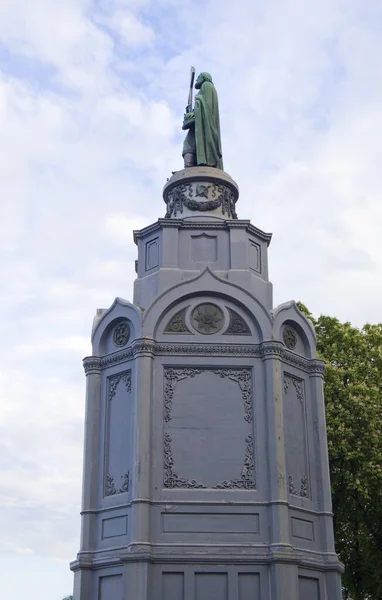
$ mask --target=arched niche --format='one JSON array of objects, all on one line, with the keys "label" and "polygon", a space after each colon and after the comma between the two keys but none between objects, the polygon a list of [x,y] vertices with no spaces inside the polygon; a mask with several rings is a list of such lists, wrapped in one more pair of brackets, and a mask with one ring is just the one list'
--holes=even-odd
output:
[{"label": "arched niche", "polygon": [[274,322],[274,339],[283,343],[288,350],[305,357],[311,359],[316,357],[316,338],[313,325],[298,308],[295,302],[292,301],[281,305],[272,311]]},{"label": "arched niche", "polygon": [[93,350],[93,355],[98,356],[102,356],[128,347],[134,339],[141,337],[141,321],[142,323],[141,311],[135,306],[129,302],[117,297],[109,309],[102,312],[95,321],[93,328],[92,340]]}]

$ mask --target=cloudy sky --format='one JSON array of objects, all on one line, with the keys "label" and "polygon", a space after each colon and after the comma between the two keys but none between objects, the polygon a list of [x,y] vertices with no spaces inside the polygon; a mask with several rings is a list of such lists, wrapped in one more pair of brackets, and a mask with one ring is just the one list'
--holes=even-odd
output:
[{"label": "cloudy sky", "polygon": [[165,215],[161,191],[170,172],[181,168],[182,118],[186,101],[190,65],[212,74],[219,94],[225,169],[240,185],[238,216],[275,235],[270,248],[270,275],[274,285],[275,305],[291,299],[303,301],[315,315],[326,313],[357,324],[382,321],[382,260],[380,242],[382,227],[382,3],[375,0],[192,0],[0,0],[0,167],[1,201],[0,236],[1,257],[0,490],[0,575],[2,596],[14,600],[58,600],[72,589],[72,577],[67,565],[79,549],[79,512],[85,383],[80,359],[90,353],[89,336],[96,307],[108,307],[117,295],[131,300],[136,252],[131,233]]}]

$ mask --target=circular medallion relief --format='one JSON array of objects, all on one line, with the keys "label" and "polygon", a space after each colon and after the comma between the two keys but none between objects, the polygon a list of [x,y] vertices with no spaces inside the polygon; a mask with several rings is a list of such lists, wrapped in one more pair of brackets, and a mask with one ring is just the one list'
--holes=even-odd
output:
[{"label": "circular medallion relief", "polygon": [[128,324],[124,322],[123,323],[119,323],[116,327],[113,334],[113,340],[116,346],[121,347],[126,345],[129,339],[130,335],[130,328]]},{"label": "circular medallion relief", "polygon": [[199,332],[203,334],[213,334],[219,331],[224,326],[224,316],[222,310],[214,304],[205,303],[199,305],[192,310],[191,322],[194,328]]},{"label": "circular medallion relief", "polygon": [[283,330],[283,341],[286,346],[290,349],[294,349],[296,347],[297,341],[297,337],[296,333],[293,328],[289,326],[285,326]]}]

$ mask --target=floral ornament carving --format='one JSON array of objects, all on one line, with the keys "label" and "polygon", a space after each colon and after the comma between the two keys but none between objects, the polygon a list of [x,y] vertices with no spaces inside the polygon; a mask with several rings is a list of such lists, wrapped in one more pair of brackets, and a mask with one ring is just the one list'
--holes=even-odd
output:
[{"label": "floral ornament carving", "polygon": [[107,474],[106,479],[106,486],[105,495],[108,496],[117,494],[117,491],[114,482],[114,478],[109,474]]},{"label": "floral ornament carving", "polygon": [[242,394],[242,398],[244,402],[244,420],[251,424],[253,418],[252,409],[252,390],[251,371],[248,369],[240,369],[236,370],[230,369],[211,369],[212,372],[218,375],[222,378],[227,378],[238,383]]},{"label": "floral ornament carving", "polygon": [[308,479],[307,475],[304,475],[301,479],[300,489],[297,489],[294,483],[293,479],[291,475],[289,475],[289,493],[292,495],[303,497],[308,497],[309,492]]},{"label": "floral ornament carving", "polygon": [[114,330],[113,335],[113,340],[115,345],[119,347],[122,347],[126,345],[129,340],[130,336],[130,329],[129,325],[125,322],[122,322],[117,325]]},{"label": "floral ornament carving", "polygon": [[186,324],[185,319],[186,313],[188,306],[175,314],[170,320],[165,329],[164,334],[171,334],[184,333],[189,334],[191,333]]},{"label": "floral ornament carving", "polygon": [[178,213],[183,213],[183,205],[188,199],[192,198],[193,194],[192,184],[182,184],[171,189],[167,196],[167,210],[165,218],[169,218],[172,216],[176,217]]},{"label": "floral ornament carving", "polygon": [[200,333],[210,335],[219,331],[224,326],[224,317],[223,313],[219,307],[213,304],[206,303],[198,305],[192,312],[191,321],[194,328]]},{"label": "floral ornament carving", "polygon": [[123,373],[117,374],[108,378],[108,400],[111,401],[113,397],[114,397],[116,393],[117,387],[121,380],[124,382],[127,393],[131,393],[131,370],[130,370]]},{"label": "floral ornament carving", "polygon": [[[168,424],[172,418],[171,412],[175,389],[178,382],[189,377],[193,378],[204,372],[211,372],[223,378],[229,379],[238,383],[244,403],[244,418],[247,423],[252,423],[253,418],[252,403],[252,382],[250,369],[218,369],[166,368],[164,375],[164,419]],[[245,438],[246,446],[243,471],[238,479],[226,480],[216,486],[215,489],[255,489],[254,454],[252,433]],[[197,483],[195,479],[190,480],[179,477],[174,470],[174,461],[172,449],[172,439],[169,433],[165,431],[164,438],[164,486],[168,488],[174,487],[183,488],[207,488],[204,484]]]},{"label": "floral ornament carving", "polygon": [[121,476],[122,482],[120,489],[120,493],[124,493],[129,491],[129,485],[130,473],[128,472]]},{"label": "floral ornament carving", "polygon": [[216,193],[217,190],[220,194],[218,198],[220,202],[222,207],[222,212],[224,216],[226,213],[234,219],[238,219],[235,209],[235,198],[234,194],[231,189],[223,185],[213,184],[212,198]]},{"label": "floral ornament carving", "polygon": [[107,473],[106,479],[106,483],[105,496],[118,495],[116,494],[125,493],[129,491],[129,472],[128,472],[121,476],[122,483],[120,489],[115,488],[114,477]]},{"label": "floral ornament carving", "polygon": [[190,480],[184,478],[180,478],[174,471],[174,462],[172,448],[172,439],[170,433],[165,433],[164,440],[164,486],[168,488],[186,488],[188,489],[203,488],[207,487],[202,484],[197,482],[194,479]]},{"label": "floral ornament carving", "polygon": [[250,434],[245,438],[246,445],[246,449],[244,463],[244,467],[239,478],[228,481],[226,480],[219,484],[215,486],[215,489],[247,489],[245,490],[255,489],[256,485],[254,473],[254,458],[253,441],[252,434]]},{"label": "floral ornament carving", "polygon": [[289,375],[285,375],[284,378],[284,393],[287,394],[290,386],[291,384],[294,387],[296,392],[297,398],[302,404],[304,400],[304,398],[303,381]]},{"label": "floral ornament carving", "polygon": [[224,333],[224,335],[250,335],[251,332],[247,324],[241,316],[235,311],[228,307],[227,308],[230,319],[229,324],[227,329]]},{"label": "floral ornament carving", "polygon": [[295,331],[291,326],[288,325],[284,327],[283,332],[283,341],[286,347],[292,350],[296,347],[297,343],[297,335]]},{"label": "floral ornament carving", "polygon": [[197,375],[202,373],[202,369],[191,369],[193,368],[177,369],[169,368],[165,370],[164,379],[165,377],[164,392],[164,418],[165,422],[169,422],[172,418],[171,410],[172,408],[172,403],[176,386],[178,382],[185,379],[189,377],[193,378]]}]

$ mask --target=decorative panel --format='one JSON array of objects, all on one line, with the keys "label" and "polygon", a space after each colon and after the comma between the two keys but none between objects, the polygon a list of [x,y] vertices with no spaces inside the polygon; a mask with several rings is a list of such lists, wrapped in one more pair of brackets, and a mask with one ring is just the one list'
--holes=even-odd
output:
[{"label": "decorative panel", "polygon": [[261,271],[261,257],[260,253],[261,249],[259,245],[254,242],[255,241],[250,240],[249,243],[249,265],[251,269],[255,271],[260,273]]},{"label": "decorative panel", "polygon": [[195,573],[195,600],[210,600],[214,599],[219,600],[228,600],[228,578],[227,573]]},{"label": "decorative panel", "polygon": [[130,370],[108,377],[107,382],[105,454],[105,471],[104,492],[106,496],[127,492],[129,489],[129,467],[131,416],[131,371]]},{"label": "decorative panel", "polygon": [[309,465],[307,439],[306,414],[304,381],[287,373],[284,373],[284,430],[286,450],[289,492],[292,495],[304,497],[310,497],[310,490],[308,466]]},{"label": "decorative panel", "polygon": [[191,235],[191,258],[193,262],[203,262],[208,263],[217,261],[217,236],[212,236],[204,233],[199,235]]},{"label": "decorative panel", "polygon": [[102,520],[102,539],[123,536],[127,534],[127,515],[122,516],[107,518]]},{"label": "decorative panel", "polygon": [[99,577],[99,595],[98,600],[123,600],[123,582],[122,575],[110,575],[110,576]]},{"label": "decorative panel", "polygon": [[300,576],[299,579],[299,600],[320,600],[320,591],[319,580],[315,578],[306,577]]},{"label": "decorative panel", "polygon": [[259,574],[255,573],[239,573],[238,577],[239,589],[239,600],[260,600],[260,578]]},{"label": "decorative panel", "polygon": [[253,444],[252,369],[172,368],[164,368],[164,485],[168,488],[195,488],[240,489],[249,490],[255,488],[254,448]]},{"label": "decorative panel", "polygon": [[184,574],[180,572],[162,572],[162,600],[184,600]]},{"label": "decorative panel", "polygon": [[159,266],[159,238],[156,238],[146,243],[146,250],[145,255],[146,261],[145,268],[146,266],[146,271],[154,268]]}]

